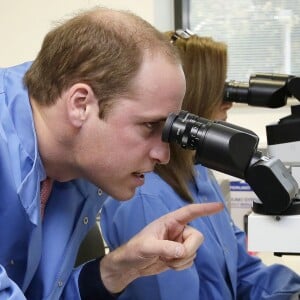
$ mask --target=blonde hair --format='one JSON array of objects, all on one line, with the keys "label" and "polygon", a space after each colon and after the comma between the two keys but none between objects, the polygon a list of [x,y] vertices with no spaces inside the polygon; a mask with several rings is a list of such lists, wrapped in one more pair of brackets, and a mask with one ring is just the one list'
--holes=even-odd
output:
[{"label": "blonde hair", "polygon": [[[187,85],[186,92],[183,102],[182,109],[205,118],[210,119],[215,109],[222,101],[223,90],[227,72],[227,47],[224,43],[215,41],[209,37],[201,37],[197,35],[193,35],[187,39],[185,38],[179,38],[172,43],[179,51],[183,65]],[[181,149],[177,144],[170,144],[170,148],[171,156],[168,165],[157,165],[155,171],[167,182],[168,182],[179,195],[188,202],[193,202],[193,197],[189,191],[188,184],[194,177],[194,151]],[[172,32],[165,33],[170,39],[176,33]]]},{"label": "blonde hair", "polygon": [[101,109],[107,104],[110,99],[130,93],[131,82],[138,71],[146,51],[154,54],[156,50],[164,54],[170,62],[181,63],[177,52],[171,46],[167,37],[141,18],[128,11],[119,11],[98,7],[81,13],[76,16],[64,22],[49,32],[45,37],[40,52],[25,76],[24,82],[33,98],[42,105],[50,105],[56,102],[61,93],[75,83],[82,82],[90,85],[99,101],[101,118]]}]

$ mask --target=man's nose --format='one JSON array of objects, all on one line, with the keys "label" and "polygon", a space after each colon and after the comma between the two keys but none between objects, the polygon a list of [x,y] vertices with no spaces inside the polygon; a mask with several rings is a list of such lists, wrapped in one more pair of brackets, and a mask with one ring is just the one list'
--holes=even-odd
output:
[{"label": "man's nose", "polygon": [[166,164],[169,162],[170,158],[170,149],[169,144],[164,142],[160,141],[156,146],[151,149],[150,154],[151,158],[155,160],[157,164]]}]

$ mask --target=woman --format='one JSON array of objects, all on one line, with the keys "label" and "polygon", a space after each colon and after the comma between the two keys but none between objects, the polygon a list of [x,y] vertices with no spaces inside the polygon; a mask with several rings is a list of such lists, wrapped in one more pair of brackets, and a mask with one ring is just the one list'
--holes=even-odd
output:
[{"label": "woman", "polygon": [[[218,214],[194,220],[191,225],[201,231],[205,238],[204,242],[198,250],[193,267],[180,272],[169,270],[159,275],[140,278],[127,287],[119,299],[168,300],[197,300],[264,299],[290,299],[291,295],[300,290],[300,277],[286,267],[279,265],[267,267],[258,258],[248,255],[246,247],[245,234],[234,225],[227,210]],[[145,183],[136,193],[135,197],[129,201],[121,203],[110,198],[104,205],[101,216],[101,225],[104,237],[111,250],[123,244],[150,222],[166,213],[193,202],[200,203],[217,201],[225,203],[219,187],[210,170],[200,165],[194,165],[194,151],[181,149],[177,144],[170,144],[171,158],[167,165],[159,165],[153,173],[145,174]],[[200,37],[188,31],[167,32],[171,42],[179,49],[182,60],[187,83],[187,89],[183,104],[182,109],[205,118],[217,120],[226,120],[227,112],[231,104],[222,101],[223,89],[226,77],[227,61],[227,48],[225,44],[214,40],[208,37]]]}]

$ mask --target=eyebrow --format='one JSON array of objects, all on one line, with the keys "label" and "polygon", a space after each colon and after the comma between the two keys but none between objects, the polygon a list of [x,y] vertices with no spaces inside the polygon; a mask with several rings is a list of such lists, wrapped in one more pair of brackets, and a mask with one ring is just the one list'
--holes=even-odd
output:
[{"label": "eyebrow", "polygon": [[168,116],[162,115],[158,115],[154,113],[153,114],[151,113],[148,114],[146,111],[145,114],[138,116],[139,119],[145,119],[143,120],[147,119],[150,122],[165,122],[167,120]]},{"label": "eyebrow", "polygon": [[164,123],[167,119],[168,118],[164,116],[164,117],[151,118],[150,116],[149,121],[149,122],[156,123]]}]

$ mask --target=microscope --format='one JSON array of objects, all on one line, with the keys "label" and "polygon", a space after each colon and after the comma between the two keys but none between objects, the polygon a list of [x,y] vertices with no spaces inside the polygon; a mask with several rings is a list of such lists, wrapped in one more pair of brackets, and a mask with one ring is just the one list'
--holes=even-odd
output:
[{"label": "microscope", "polygon": [[[291,205],[291,211],[280,214],[272,218],[267,212],[257,211],[253,202],[253,211],[248,218],[248,247],[254,251],[270,251],[277,255],[288,254],[300,254],[300,240],[298,237],[298,229],[300,222],[300,213],[297,207],[297,195],[294,202],[295,206]],[[278,108],[286,105],[289,98],[294,98],[300,101],[300,78],[295,76],[283,74],[256,74],[251,75],[248,83],[234,81],[230,81],[225,84],[224,93],[224,100],[229,101],[243,103],[254,106],[258,106],[272,108]],[[284,117],[277,122],[266,126],[267,148],[268,155],[281,160],[298,184],[300,183],[300,105],[295,105],[291,107],[291,115]],[[273,186],[268,187],[273,189]]]},{"label": "microscope", "polygon": [[[165,124],[162,137],[165,142],[175,142],[183,148],[196,151],[195,161],[209,168],[244,180],[246,181],[257,196],[257,200],[253,201],[252,210],[248,218],[248,247],[250,251],[263,251],[272,252],[277,255],[290,254],[300,254],[300,238],[298,238],[298,230],[300,223],[300,196],[298,184],[292,169],[296,168],[297,158],[300,160],[300,111],[299,106],[294,106],[291,115],[282,119],[277,123],[266,127],[269,152],[267,156],[258,150],[259,138],[253,131],[227,122],[209,120],[182,110],[179,114],[170,114]],[[282,74],[256,74],[251,76],[248,83],[233,81],[226,82],[224,90],[224,101],[244,103],[249,105],[276,108],[286,105],[288,97],[294,97],[300,100],[300,77]]]}]

